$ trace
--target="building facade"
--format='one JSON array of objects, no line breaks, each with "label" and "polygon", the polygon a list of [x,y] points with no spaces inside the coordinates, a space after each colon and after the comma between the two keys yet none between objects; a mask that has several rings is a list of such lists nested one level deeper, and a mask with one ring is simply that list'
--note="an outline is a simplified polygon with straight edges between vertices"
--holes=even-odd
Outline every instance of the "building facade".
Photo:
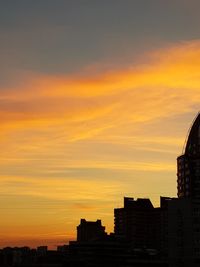
[{"label": "building facade", "polygon": [[122,208],[114,209],[114,231],[116,236],[123,238],[127,241],[130,242],[132,247],[135,248],[142,249],[146,248],[158,250],[160,246],[160,210],[153,207],[152,202],[148,199],[144,199],[140,198],[136,200],[132,198],[124,197],[124,207]]},{"label": "building facade", "polygon": [[200,266],[200,112],[195,119],[189,132],[183,155],[179,156],[177,159],[177,192],[178,198],[170,202],[168,209],[168,220],[169,228],[168,226],[169,254],[169,267],[185,267],[190,266],[195,267]]},{"label": "building facade", "polygon": [[184,197],[185,198],[200,199],[200,112],[194,121],[194,122],[190,130],[185,148],[184,154],[178,157],[177,160],[177,181],[178,197],[180,198]]},{"label": "building facade", "polygon": [[105,227],[101,225],[101,220],[93,221],[86,221],[85,219],[81,219],[80,224],[81,225],[77,226],[77,241],[80,242],[84,242],[93,241],[97,239],[104,238],[102,237],[106,236]]}]

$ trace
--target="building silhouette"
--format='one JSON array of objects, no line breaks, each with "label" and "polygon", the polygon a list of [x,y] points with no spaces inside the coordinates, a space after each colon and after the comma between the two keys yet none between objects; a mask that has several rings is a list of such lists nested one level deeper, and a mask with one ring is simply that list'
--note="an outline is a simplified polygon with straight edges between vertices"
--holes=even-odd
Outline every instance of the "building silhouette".
[{"label": "building silhouette", "polygon": [[200,113],[199,113],[196,118],[190,130],[187,142],[185,147],[185,151],[183,155],[179,156],[177,159],[177,172],[178,180],[177,178],[178,186],[178,196],[179,198],[183,197],[185,198],[200,199]]},{"label": "building silhouette", "polygon": [[138,198],[136,201],[132,198],[124,197],[124,207],[120,208],[114,209],[114,232],[116,236],[124,237],[127,241],[131,243],[132,247],[137,248],[149,248],[159,250],[160,246],[160,208],[154,208],[150,200],[146,199]]},{"label": "building silhouette", "polygon": [[90,221],[86,221],[85,219],[81,219],[80,224],[81,225],[77,226],[77,241],[80,242],[84,242],[91,241],[102,238],[105,236],[106,236],[105,227],[101,225],[101,220],[97,220],[96,222]]},{"label": "building silhouette", "polygon": [[200,267],[200,112],[195,119],[189,133],[185,147],[184,154],[177,158],[177,185],[178,193],[177,191],[178,198],[169,203],[168,212],[168,226],[169,224],[168,233],[169,247],[168,251],[169,259],[169,267],[183,266],[185,267],[189,266]]}]

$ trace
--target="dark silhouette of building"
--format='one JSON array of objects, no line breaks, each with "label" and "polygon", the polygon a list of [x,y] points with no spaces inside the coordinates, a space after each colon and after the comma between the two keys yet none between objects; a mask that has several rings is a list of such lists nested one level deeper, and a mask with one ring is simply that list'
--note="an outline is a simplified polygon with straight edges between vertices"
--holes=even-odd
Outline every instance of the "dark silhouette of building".
[{"label": "dark silhouette of building", "polygon": [[38,246],[37,249],[37,253],[40,255],[46,255],[48,251],[48,246]]},{"label": "dark silhouette of building", "polygon": [[185,149],[185,153],[177,158],[177,162],[178,190],[178,197],[180,198],[182,197],[196,199],[200,199],[200,113],[199,113],[196,118],[190,130],[188,138]]},{"label": "dark silhouette of building", "polygon": [[140,198],[136,200],[132,198],[124,197],[124,207],[122,208],[114,209],[114,231],[115,235],[123,237],[130,243],[133,248],[141,248],[139,249],[147,248],[151,249],[160,250],[160,219],[161,221],[160,214],[160,209],[154,207],[149,199],[144,199]]},{"label": "dark silhouette of building", "polygon": [[8,248],[0,249],[0,266],[3,267],[67,267],[68,258],[68,254],[65,252],[56,251],[45,249],[45,247],[41,247],[38,249],[32,249],[28,247],[16,247],[12,248],[10,247],[6,247]]},{"label": "dark silhouette of building", "polygon": [[179,266],[184,267],[190,266],[195,267],[200,266],[200,112],[194,121],[189,133],[185,147],[184,154],[177,158],[177,179],[178,199],[175,199],[169,203],[168,210],[168,235],[169,245],[168,249],[169,257],[169,267],[175,267]]},{"label": "dark silhouette of building", "polygon": [[77,241],[82,242],[92,241],[98,239],[99,239],[105,236],[106,235],[105,228],[101,223],[101,220],[97,220],[96,222],[90,221],[86,221],[85,219],[81,219],[80,224],[81,225],[77,226]]},{"label": "dark silhouette of building", "polygon": [[69,260],[68,258],[67,266],[77,267],[81,266],[88,267],[130,267],[134,266],[139,267],[168,267],[166,260],[161,259],[157,252],[153,249],[149,249],[145,248],[141,249],[134,249],[127,240],[114,234],[105,235],[105,236],[98,239],[85,241],[71,241],[69,244]]}]

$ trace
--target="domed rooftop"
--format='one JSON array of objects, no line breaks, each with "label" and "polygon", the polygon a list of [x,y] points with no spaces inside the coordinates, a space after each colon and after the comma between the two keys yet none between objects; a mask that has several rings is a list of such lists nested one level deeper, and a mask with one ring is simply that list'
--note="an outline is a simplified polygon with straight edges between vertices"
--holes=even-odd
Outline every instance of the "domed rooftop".
[{"label": "domed rooftop", "polygon": [[200,158],[200,114],[199,112],[195,119],[189,133],[188,138],[185,149],[185,154],[189,156],[199,156]]}]

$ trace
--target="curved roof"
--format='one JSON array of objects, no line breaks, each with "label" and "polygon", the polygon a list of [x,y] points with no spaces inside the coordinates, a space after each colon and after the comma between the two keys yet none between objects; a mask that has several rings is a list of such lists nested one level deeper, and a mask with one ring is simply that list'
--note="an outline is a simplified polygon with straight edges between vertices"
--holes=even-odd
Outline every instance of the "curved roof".
[{"label": "curved roof", "polygon": [[185,149],[185,154],[193,156],[200,156],[200,113],[198,113],[197,117],[196,117],[190,130],[188,138]]}]

